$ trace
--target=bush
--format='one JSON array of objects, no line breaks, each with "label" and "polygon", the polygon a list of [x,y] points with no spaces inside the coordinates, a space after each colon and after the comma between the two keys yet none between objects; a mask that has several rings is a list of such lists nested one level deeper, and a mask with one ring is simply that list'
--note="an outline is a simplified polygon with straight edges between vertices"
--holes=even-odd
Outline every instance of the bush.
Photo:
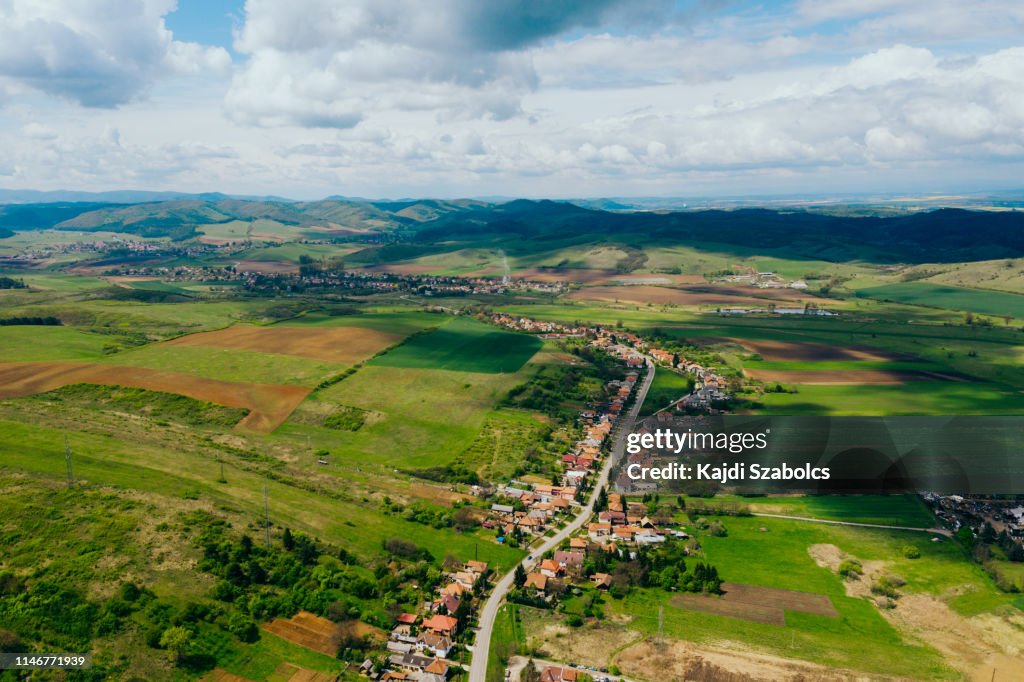
[{"label": "bush", "polygon": [[227,624],[227,630],[236,636],[243,642],[255,642],[259,637],[259,631],[256,625],[251,618],[240,613],[235,612],[229,618]]},{"label": "bush", "polygon": [[839,564],[838,573],[842,576],[849,579],[858,579],[863,572],[862,566],[858,560],[844,560]]},{"label": "bush", "polygon": [[581,616],[577,614],[570,614],[566,619],[565,623],[571,627],[578,627],[582,626],[584,622]]},{"label": "bush", "polygon": [[921,556],[920,551],[916,546],[910,545],[904,545],[901,550],[904,557],[908,559],[917,559]]}]

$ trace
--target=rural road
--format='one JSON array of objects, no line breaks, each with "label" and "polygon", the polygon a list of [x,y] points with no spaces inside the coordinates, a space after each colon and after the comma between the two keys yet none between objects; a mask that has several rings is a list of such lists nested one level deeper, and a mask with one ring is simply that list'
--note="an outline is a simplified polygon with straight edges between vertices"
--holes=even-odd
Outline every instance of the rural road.
[{"label": "rural road", "polygon": [[774,518],[836,525],[883,529],[912,531],[943,535],[947,537],[953,537],[952,532],[946,529],[938,528],[925,528],[863,523],[821,519],[816,518],[787,515],[763,513],[753,513],[752,515],[756,517]]},{"label": "rural road", "polygon": [[[648,371],[637,391],[634,404],[624,418],[620,419],[615,429],[615,442],[610,455],[605,461],[588,501],[573,521],[538,547],[529,550],[532,559],[525,559],[520,563],[528,573],[545,552],[556,547],[589,520],[592,515],[597,491],[605,487],[608,483],[612,467],[624,454],[626,436],[630,431],[649,390],[655,374],[655,364],[646,357]],[[497,612],[514,582],[515,566],[496,583],[489,598],[481,609],[478,629],[474,645],[469,677],[469,682],[486,682],[489,647]]]}]

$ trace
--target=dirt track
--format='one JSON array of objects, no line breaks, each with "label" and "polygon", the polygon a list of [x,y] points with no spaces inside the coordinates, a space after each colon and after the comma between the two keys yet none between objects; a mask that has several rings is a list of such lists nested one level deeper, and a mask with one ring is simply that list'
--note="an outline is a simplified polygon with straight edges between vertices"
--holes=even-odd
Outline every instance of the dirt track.
[{"label": "dirt track", "polygon": [[132,387],[177,394],[230,407],[247,408],[250,412],[235,428],[268,434],[282,424],[311,390],[305,387],[269,384],[254,384],[214,380],[187,374],[130,367],[69,362],[25,362],[21,363],[0,363],[0,399],[17,398],[53,390],[70,384],[83,383]]}]

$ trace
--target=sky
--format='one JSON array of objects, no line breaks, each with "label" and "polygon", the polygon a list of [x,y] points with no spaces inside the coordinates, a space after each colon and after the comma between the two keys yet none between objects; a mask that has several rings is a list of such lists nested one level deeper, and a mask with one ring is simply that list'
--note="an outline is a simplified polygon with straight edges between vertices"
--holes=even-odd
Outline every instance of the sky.
[{"label": "sky", "polygon": [[788,2],[618,0],[0,0],[0,188],[21,189],[213,191],[310,199],[333,195],[375,197],[558,197],[840,195],[867,193],[951,194],[1022,189],[1024,174],[1024,4],[1018,0],[796,0]]}]

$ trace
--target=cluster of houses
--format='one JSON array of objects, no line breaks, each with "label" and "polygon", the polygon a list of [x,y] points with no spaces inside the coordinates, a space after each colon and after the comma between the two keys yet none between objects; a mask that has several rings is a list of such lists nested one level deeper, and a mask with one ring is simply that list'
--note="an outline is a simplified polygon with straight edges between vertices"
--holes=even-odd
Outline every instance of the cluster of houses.
[{"label": "cluster of houses", "polygon": [[541,535],[554,524],[558,515],[567,512],[577,496],[578,486],[574,484],[560,485],[536,484],[514,481],[509,484],[498,486],[496,490],[496,496],[504,501],[492,503],[489,518],[483,522],[484,527],[501,529],[501,538],[514,535],[517,531],[527,536]]},{"label": "cluster of houses", "polygon": [[743,284],[765,289],[780,289],[789,288],[797,290],[806,290],[808,286],[804,279],[786,280],[776,273],[771,271],[754,272],[752,269],[746,272],[725,276],[722,281],[732,284]]},{"label": "cluster of houses", "polygon": [[840,315],[837,311],[817,307],[808,305],[796,306],[779,306],[770,304],[766,307],[762,308],[738,307],[720,307],[716,309],[717,313],[724,316],[729,315],[757,315],[761,314],[774,315],[801,315],[831,317]]},{"label": "cluster of houses", "polygon": [[995,500],[987,497],[975,497],[956,495],[943,495],[926,491],[922,496],[940,520],[955,532],[962,527],[968,527],[977,533],[986,521],[998,532],[1005,530],[1010,537],[1019,542],[1024,541],[1024,505],[1019,501]]},{"label": "cluster of houses", "polygon": [[469,561],[453,570],[445,573],[446,583],[439,588],[434,599],[424,604],[420,613],[403,613],[398,616],[387,643],[388,665],[384,671],[375,671],[373,660],[364,661],[360,671],[368,678],[385,682],[395,681],[424,682],[442,682],[447,679],[452,668],[459,666],[448,658],[456,645],[456,639],[464,620],[475,591],[487,583],[489,566],[485,562]]},{"label": "cluster of houses", "polygon": [[608,590],[612,585],[612,576],[605,573],[583,574],[586,558],[596,552],[616,553],[640,546],[664,543],[669,535],[684,539],[689,536],[682,531],[659,528],[647,515],[647,506],[640,502],[627,502],[621,493],[608,494],[608,509],[598,513],[597,520],[587,525],[586,534],[570,538],[567,549],[555,551],[551,557],[543,559],[527,576],[523,588],[538,598],[550,599],[554,595],[561,594],[569,582],[590,581],[598,590]]}]

